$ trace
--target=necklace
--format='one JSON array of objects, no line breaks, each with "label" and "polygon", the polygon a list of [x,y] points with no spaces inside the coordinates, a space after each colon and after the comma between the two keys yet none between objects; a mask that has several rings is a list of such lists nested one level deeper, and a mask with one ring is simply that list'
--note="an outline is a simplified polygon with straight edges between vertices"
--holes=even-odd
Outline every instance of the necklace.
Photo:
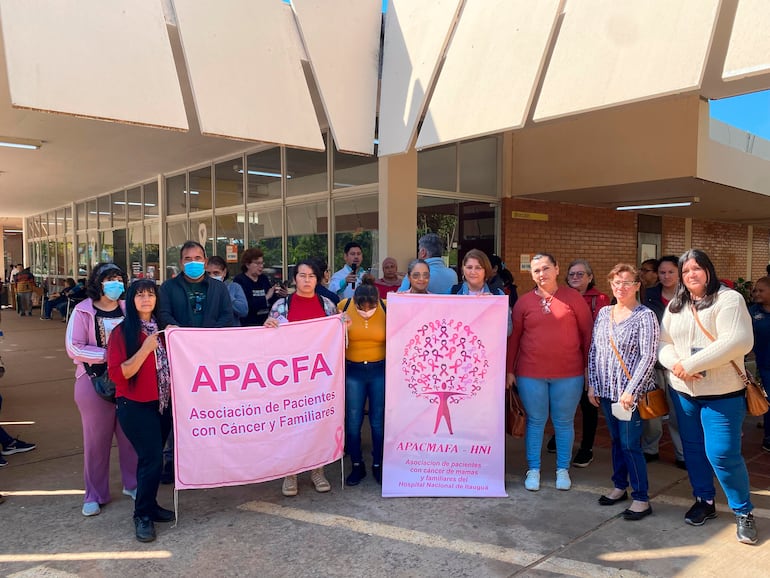
[{"label": "necklace", "polygon": [[[548,295],[545,291],[539,289],[538,293],[541,297],[541,309],[544,314],[551,314],[551,307],[550,307],[556,293]],[[545,297],[546,294],[549,297]]]}]

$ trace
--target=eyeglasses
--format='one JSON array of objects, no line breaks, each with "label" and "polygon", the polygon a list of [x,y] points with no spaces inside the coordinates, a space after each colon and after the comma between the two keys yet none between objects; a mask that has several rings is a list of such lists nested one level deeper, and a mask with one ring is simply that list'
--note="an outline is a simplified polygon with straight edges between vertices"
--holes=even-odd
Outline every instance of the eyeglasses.
[{"label": "eyeglasses", "polygon": [[638,284],[637,282],[633,281],[615,281],[611,282],[612,287],[619,289],[622,288],[629,288],[634,286]]},{"label": "eyeglasses", "polygon": [[480,266],[476,266],[466,265],[462,267],[466,270],[473,271],[484,271],[484,268]]},{"label": "eyeglasses", "polygon": [[577,271],[575,272],[570,272],[568,273],[568,277],[575,278],[583,278],[586,274],[586,272],[581,271]]}]

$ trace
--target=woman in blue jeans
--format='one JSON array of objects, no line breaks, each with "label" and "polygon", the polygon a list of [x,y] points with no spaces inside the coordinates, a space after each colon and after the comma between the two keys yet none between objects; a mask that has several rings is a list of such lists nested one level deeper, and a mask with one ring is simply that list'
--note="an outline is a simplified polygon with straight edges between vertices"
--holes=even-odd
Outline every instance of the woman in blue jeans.
[{"label": "woman in blue jeans", "polygon": [[535,289],[519,297],[513,309],[513,330],[509,338],[507,362],[507,387],[517,386],[527,417],[527,424],[525,437],[528,468],[525,480],[525,489],[536,492],[540,487],[541,454],[545,424],[550,414],[554,427],[556,439],[556,489],[569,490],[571,486],[569,472],[574,436],[574,416],[584,388],[584,374],[588,359],[593,322],[590,309],[581,295],[571,288],[558,286],[559,268],[554,257],[546,253],[536,254],[531,263],[531,273],[536,285]]},{"label": "woman in blue jeans", "polygon": [[633,502],[623,513],[624,520],[640,520],[653,512],[649,502],[646,463],[642,450],[642,421],[636,406],[639,396],[655,387],[654,374],[659,334],[658,320],[653,311],[639,304],[636,297],[640,284],[639,272],[632,265],[620,264],[614,267],[608,277],[617,304],[604,307],[599,311],[594,328],[588,368],[588,399],[593,405],[602,407],[611,437],[611,442],[614,488],[610,493],[599,498],[599,505],[608,506],[628,499],[627,486],[631,484]]},{"label": "woman in blue jeans", "polygon": [[677,415],[688,474],[696,501],[685,515],[685,522],[698,527],[716,516],[714,473],[719,481],[736,518],[738,541],[754,545],[757,541],[757,532],[752,512],[748,473],[741,452],[742,426],[746,412],[745,386],[735,367],[745,372],[743,359],[753,346],[752,322],[742,295],[721,285],[712,262],[704,252],[693,248],[680,256],[678,264],[681,283],[663,318],[659,351],[659,362],[669,370],[673,404]]},{"label": "woman in blue jeans", "polygon": [[352,298],[342,300],[337,308],[346,315],[348,326],[348,345],[346,351],[345,397],[345,448],[352,461],[352,470],[346,479],[346,486],[357,486],[366,475],[366,470],[362,455],[361,438],[365,404],[369,400],[369,419],[372,436],[372,473],[377,483],[381,483],[384,435],[385,383],[385,354],[386,320],[385,302],[381,300],[373,277],[365,275]]}]

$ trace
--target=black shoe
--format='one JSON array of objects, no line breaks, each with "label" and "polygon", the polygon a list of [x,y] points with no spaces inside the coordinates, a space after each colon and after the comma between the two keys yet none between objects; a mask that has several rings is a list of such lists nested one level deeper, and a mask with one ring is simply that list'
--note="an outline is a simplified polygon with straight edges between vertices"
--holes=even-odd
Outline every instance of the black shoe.
[{"label": "black shoe", "polygon": [[349,486],[357,486],[366,475],[365,464],[362,462],[357,464],[355,463],[353,464],[352,471],[346,478],[345,483]]},{"label": "black shoe", "polygon": [[624,520],[633,521],[637,521],[642,519],[647,516],[652,514],[652,507],[648,503],[648,508],[645,510],[639,512],[628,509],[625,510],[622,515]]},{"label": "black shoe", "polygon": [[604,495],[600,496],[598,503],[603,506],[609,506],[628,499],[628,495],[625,490],[624,493],[620,497],[616,498],[610,498]]},{"label": "black shoe", "polygon": [[372,468],[372,473],[374,478],[377,483],[381,485],[382,483],[382,466],[380,465],[373,465]]},{"label": "black shoe", "polygon": [[737,533],[737,538],[739,542],[747,544],[754,544],[758,541],[756,526],[755,526],[753,514],[750,513],[745,515],[736,515]]},{"label": "black shoe", "polygon": [[646,463],[650,463],[654,462],[659,461],[660,458],[659,453],[644,453],[644,458]]},{"label": "black shoe", "polygon": [[167,523],[175,521],[175,515],[174,511],[163,508],[158,506],[154,514],[151,518],[152,522]]},{"label": "black shoe", "polygon": [[685,461],[683,460],[676,459],[675,462],[675,466],[680,469],[685,470],[687,469]]},{"label": "black shoe", "polygon": [[700,526],[704,524],[706,520],[716,518],[717,516],[715,504],[709,504],[697,497],[696,501],[688,511],[685,516],[685,523],[695,526]]},{"label": "black shoe", "polygon": [[134,520],[136,533],[136,539],[141,542],[153,542],[156,538],[156,534],[153,522],[149,517],[134,516]]},{"label": "black shoe", "polygon": [[548,453],[556,453],[556,444],[555,435],[552,435],[547,444],[547,449]]},{"label": "black shoe", "polygon": [[172,460],[164,464],[161,475],[160,480],[160,484],[166,485],[173,484],[175,480],[174,473],[173,464]]},{"label": "black shoe", "polygon": [[587,467],[593,460],[593,453],[591,449],[587,450],[580,448],[576,454],[571,464],[576,467],[583,468]]}]

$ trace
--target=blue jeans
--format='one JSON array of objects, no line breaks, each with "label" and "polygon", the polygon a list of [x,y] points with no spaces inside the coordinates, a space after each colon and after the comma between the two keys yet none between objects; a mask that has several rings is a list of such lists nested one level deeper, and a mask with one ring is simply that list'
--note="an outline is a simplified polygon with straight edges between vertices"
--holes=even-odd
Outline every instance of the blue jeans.
[{"label": "blue jeans", "polygon": [[361,432],[364,416],[364,408],[368,397],[369,403],[369,420],[371,429],[373,449],[373,464],[382,465],[384,438],[385,378],[385,360],[374,362],[356,362],[346,361],[345,400],[345,436],[346,450],[353,463],[362,463]]},{"label": "blue jeans", "polygon": [[629,485],[629,479],[632,490],[631,495],[634,500],[645,502],[649,501],[648,491],[649,487],[646,465],[641,446],[642,430],[642,422],[638,409],[634,410],[630,421],[619,420],[613,416],[611,407],[613,402],[606,398],[600,398],[601,406],[604,413],[608,429],[611,436],[611,450],[613,470],[612,480],[616,489],[625,490]]},{"label": "blue jeans", "polygon": [[551,379],[542,379],[520,376],[516,377],[517,387],[527,415],[527,423],[525,439],[527,460],[529,469],[539,470],[541,463],[541,452],[545,425],[550,413],[555,432],[557,453],[556,464],[557,469],[568,469],[571,461],[572,448],[574,441],[574,416],[583,391],[584,375],[572,377]]},{"label": "blue jeans", "polygon": [[738,514],[746,514],[752,511],[748,473],[741,451],[742,426],[746,412],[745,396],[741,396],[709,400],[689,399],[672,389],[672,401],[677,415],[687,469],[694,496],[703,500],[713,500],[715,496],[713,477],[715,473],[727,498],[729,506]]}]

